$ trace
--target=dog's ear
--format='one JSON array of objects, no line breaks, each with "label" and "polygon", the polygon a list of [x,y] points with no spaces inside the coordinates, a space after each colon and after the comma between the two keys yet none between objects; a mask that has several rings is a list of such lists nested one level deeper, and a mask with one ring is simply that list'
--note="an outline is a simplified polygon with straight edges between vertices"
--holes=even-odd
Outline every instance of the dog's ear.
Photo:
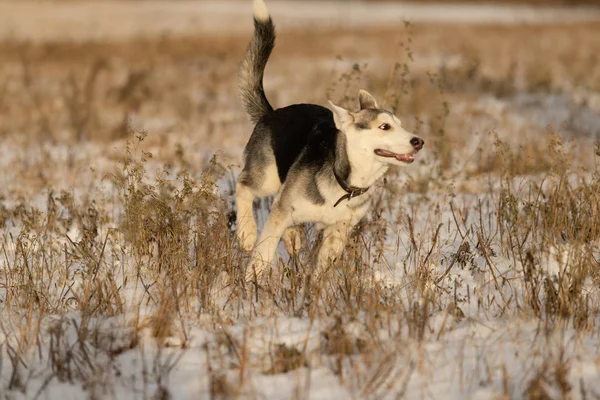
[{"label": "dog's ear", "polygon": [[330,100],[329,103],[333,112],[335,124],[338,129],[342,130],[343,127],[353,122],[354,118],[351,113],[347,110],[341,107],[336,105]]},{"label": "dog's ear", "polygon": [[368,109],[380,109],[379,105],[375,99],[371,94],[366,91],[361,89],[360,91],[359,89],[359,98],[360,108],[361,110]]}]

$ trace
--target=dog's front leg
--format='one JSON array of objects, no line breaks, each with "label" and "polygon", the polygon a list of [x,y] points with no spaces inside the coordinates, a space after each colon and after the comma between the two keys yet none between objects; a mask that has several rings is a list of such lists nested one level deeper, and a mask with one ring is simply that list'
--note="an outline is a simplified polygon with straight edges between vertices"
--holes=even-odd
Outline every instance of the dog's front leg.
[{"label": "dog's front leg", "polygon": [[291,223],[290,213],[283,209],[277,200],[276,200],[258,241],[257,245],[252,254],[251,264],[247,270],[245,278],[246,282],[252,282],[255,278],[258,282],[264,273],[269,267],[275,257],[278,244],[285,230]]},{"label": "dog's front leg", "polygon": [[315,272],[315,277],[318,279],[322,277],[324,273],[326,273],[331,264],[339,258],[343,251],[348,239],[351,227],[348,222],[339,222],[339,223],[325,227],[323,234],[323,241],[318,254],[317,263],[317,268]]}]

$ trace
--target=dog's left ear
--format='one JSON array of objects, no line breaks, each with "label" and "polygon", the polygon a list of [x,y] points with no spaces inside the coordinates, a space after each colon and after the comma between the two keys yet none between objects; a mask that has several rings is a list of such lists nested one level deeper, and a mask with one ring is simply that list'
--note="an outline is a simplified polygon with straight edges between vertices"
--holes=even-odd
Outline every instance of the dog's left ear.
[{"label": "dog's left ear", "polygon": [[371,94],[366,91],[361,89],[360,91],[359,89],[359,98],[360,108],[361,110],[368,109],[380,109],[379,105],[375,99]]},{"label": "dog's left ear", "polygon": [[335,124],[338,129],[343,130],[344,126],[354,122],[354,118],[351,113],[347,110],[341,107],[336,105],[331,101],[329,101],[332,110],[334,115],[334,120]]}]

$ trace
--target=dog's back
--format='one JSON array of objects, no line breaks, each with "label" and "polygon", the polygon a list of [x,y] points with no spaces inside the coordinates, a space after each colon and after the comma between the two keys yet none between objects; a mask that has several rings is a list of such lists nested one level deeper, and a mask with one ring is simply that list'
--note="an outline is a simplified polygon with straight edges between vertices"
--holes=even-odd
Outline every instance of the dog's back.
[{"label": "dog's back", "polygon": [[[284,182],[292,165],[297,161],[302,153],[306,151],[308,146],[314,142],[318,142],[318,146],[325,152],[332,149],[337,131],[334,122],[332,112],[324,107],[311,104],[297,104],[278,109],[269,113],[260,119],[253,132],[253,136],[265,136],[263,141],[258,138],[257,142],[270,142],[273,152],[280,182]],[[256,150],[248,146],[246,150],[247,155],[246,162],[251,162],[252,155],[250,153]]]},{"label": "dog's back", "polygon": [[[264,70],[275,44],[275,27],[263,0],[254,0],[254,35],[248,47],[239,72],[239,84],[240,94],[244,107],[255,127],[244,152],[245,166],[241,178],[251,189],[256,189],[258,195],[273,194],[273,190],[261,190],[266,186],[271,189],[282,184],[285,180],[291,167],[297,160],[311,140],[311,135],[318,134],[322,145],[334,145],[336,130],[332,112],[327,108],[312,104],[297,104],[274,110],[266,97],[263,86]],[[274,168],[277,172],[276,176],[271,172]]]}]

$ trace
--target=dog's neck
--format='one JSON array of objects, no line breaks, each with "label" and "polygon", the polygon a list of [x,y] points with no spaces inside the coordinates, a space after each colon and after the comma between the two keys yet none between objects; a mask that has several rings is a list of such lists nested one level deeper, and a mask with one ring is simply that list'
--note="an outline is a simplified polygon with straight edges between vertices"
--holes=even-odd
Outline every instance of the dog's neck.
[{"label": "dog's neck", "polygon": [[363,149],[348,146],[345,134],[339,131],[335,152],[334,170],[338,177],[344,180],[350,186],[361,188],[367,188],[371,186],[380,179],[382,178],[389,168],[389,164],[383,163],[376,160],[371,153]]}]

